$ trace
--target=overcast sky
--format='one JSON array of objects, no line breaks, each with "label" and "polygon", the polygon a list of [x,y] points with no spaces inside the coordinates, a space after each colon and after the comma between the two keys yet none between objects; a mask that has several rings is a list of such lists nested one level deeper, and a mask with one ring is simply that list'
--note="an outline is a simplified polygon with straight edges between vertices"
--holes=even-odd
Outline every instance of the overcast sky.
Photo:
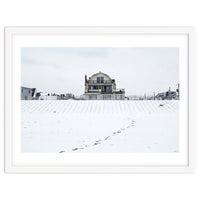
[{"label": "overcast sky", "polygon": [[51,92],[59,94],[62,93],[72,93],[76,95],[80,95],[84,93],[84,77],[86,73],[88,77],[100,71],[109,75],[111,78],[116,80],[117,88],[124,88],[127,95],[139,95],[156,93],[166,91],[170,87],[174,90],[179,80],[179,48],[128,48],[121,47],[117,48],[96,48],[92,47],[84,48],[83,47],[77,48],[51,48],[21,48],[21,85],[27,87],[36,88],[38,92]]}]

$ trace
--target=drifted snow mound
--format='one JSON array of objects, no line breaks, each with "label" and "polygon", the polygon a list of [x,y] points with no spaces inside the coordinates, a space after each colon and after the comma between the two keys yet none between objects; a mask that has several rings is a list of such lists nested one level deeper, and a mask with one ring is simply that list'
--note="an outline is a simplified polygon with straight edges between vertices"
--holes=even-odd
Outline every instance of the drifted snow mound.
[{"label": "drifted snow mound", "polygon": [[61,153],[87,153],[91,152],[108,153],[138,152],[142,153],[151,152],[159,153],[168,152],[179,152],[179,101],[66,101],[62,100],[34,101],[21,101],[21,109],[22,113],[21,124],[22,143],[21,147],[22,152]]}]

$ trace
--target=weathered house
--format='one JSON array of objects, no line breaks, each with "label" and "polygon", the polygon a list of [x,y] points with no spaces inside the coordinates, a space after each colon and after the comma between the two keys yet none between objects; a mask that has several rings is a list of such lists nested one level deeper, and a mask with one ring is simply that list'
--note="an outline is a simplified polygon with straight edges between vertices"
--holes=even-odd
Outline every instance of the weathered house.
[{"label": "weathered house", "polygon": [[115,80],[110,78],[107,74],[100,72],[93,75],[87,79],[87,75],[85,75],[85,91],[84,96],[85,100],[124,100],[125,98],[125,90],[123,89],[116,89],[116,85]]},{"label": "weathered house", "polygon": [[21,87],[21,100],[32,100],[36,98],[36,92],[37,94],[36,89],[37,88],[33,88]]}]

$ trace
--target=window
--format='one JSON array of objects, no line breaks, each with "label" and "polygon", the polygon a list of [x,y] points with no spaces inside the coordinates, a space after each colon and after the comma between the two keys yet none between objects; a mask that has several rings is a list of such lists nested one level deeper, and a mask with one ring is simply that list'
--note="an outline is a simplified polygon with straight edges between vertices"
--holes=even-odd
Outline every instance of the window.
[{"label": "window", "polygon": [[92,94],[90,96],[89,94],[89,99],[92,100],[97,100],[97,95],[93,94]]},{"label": "window", "polygon": [[104,77],[97,77],[97,83],[104,83]]},{"label": "window", "polygon": [[95,84],[94,86],[90,86],[89,89],[92,90],[97,90],[98,88]]},{"label": "window", "polygon": [[111,95],[103,95],[103,100],[111,100]]},{"label": "window", "polygon": [[122,95],[115,95],[115,99],[118,100],[122,100]]},{"label": "window", "polygon": [[104,86],[104,92],[111,92],[111,87],[109,86]]}]

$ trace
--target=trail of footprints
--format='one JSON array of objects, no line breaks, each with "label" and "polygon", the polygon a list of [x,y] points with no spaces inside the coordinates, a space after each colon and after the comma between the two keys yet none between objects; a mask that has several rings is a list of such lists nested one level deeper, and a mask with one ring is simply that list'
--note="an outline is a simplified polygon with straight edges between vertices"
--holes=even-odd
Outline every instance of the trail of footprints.
[{"label": "trail of footprints", "polygon": [[[135,121],[133,120],[131,120],[130,124],[129,124],[125,127],[124,128],[120,128],[120,129],[112,133],[113,134],[105,137],[105,138],[97,140],[91,145],[85,145],[82,147],[77,148],[73,148],[72,151],[84,150],[86,148],[93,146],[99,145],[104,142],[106,142],[106,141],[111,139],[113,137],[118,135],[119,134],[123,133],[124,130],[125,132],[125,130],[130,128],[134,126],[135,125]],[[61,153],[65,153],[65,151],[61,150],[63,151],[58,152]]]}]

